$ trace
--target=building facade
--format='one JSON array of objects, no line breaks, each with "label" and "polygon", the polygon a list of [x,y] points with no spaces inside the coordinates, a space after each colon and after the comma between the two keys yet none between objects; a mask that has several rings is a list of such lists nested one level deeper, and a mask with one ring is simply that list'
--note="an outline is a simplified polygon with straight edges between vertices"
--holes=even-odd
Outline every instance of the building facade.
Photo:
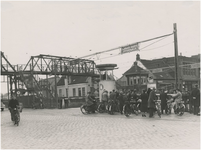
[{"label": "building facade", "polygon": [[[120,85],[124,88],[131,89],[136,89],[138,90],[150,88],[154,87],[158,89],[171,89],[175,88],[175,64],[174,57],[165,58],[150,60],[140,59],[140,55],[138,53],[136,56],[136,60],[129,70],[126,71],[123,75],[117,82]],[[180,89],[191,90],[195,84],[200,84],[200,55],[196,55],[191,57],[179,56],[178,59],[179,68],[178,69],[178,76],[179,80],[178,84]]]},{"label": "building facade", "polygon": [[80,76],[62,76],[57,85],[57,92],[59,97],[85,97],[89,91],[95,93],[97,96],[98,88],[98,84],[92,77]]}]

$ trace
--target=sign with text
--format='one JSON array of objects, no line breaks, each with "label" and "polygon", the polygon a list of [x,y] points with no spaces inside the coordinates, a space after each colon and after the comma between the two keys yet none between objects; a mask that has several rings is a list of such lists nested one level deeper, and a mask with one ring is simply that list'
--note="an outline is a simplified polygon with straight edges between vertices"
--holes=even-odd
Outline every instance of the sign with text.
[{"label": "sign with text", "polygon": [[196,64],[191,64],[191,68],[200,68],[200,64],[198,63],[194,63]]},{"label": "sign with text", "polygon": [[158,68],[156,69],[152,69],[152,73],[156,73],[164,71],[161,69],[163,68]]},{"label": "sign with text", "polygon": [[121,54],[128,53],[130,52],[139,50],[139,46],[138,43],[135,44],[122,47],[121,48]]}]

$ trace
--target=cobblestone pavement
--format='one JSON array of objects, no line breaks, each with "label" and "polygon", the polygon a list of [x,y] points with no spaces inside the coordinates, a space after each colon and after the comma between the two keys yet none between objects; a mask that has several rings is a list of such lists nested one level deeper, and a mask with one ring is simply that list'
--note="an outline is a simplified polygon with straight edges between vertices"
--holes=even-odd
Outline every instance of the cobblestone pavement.
[{"label": "cobblestone pavement", "polygon": [[10,115],[8,110],[1,112],[1,148],[4,149],[112,149],[156,149],[189,149],[200,148],[200,117],[187,113],[186,113],[181,117],[174,114],[168,115],[163,115],[161,119],[156,115],[152,118],[137,116],[133,115],[128,118],[118,113],[111,115],[105,113],[101,114],[95,114],[83,115],[78,108],[72,108],[68,109],[42,109],[34,110],[25,108],[21,114],[21,120],[19,126],[14,126],[10,119]]}]

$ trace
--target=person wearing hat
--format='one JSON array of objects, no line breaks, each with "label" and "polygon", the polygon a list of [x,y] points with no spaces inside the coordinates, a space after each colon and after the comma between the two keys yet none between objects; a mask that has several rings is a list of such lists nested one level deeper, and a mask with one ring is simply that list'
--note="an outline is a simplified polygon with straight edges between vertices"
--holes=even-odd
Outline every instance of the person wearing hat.
[{"label": "person wearing hat", "polygon": [[164,109],[166,114],[167,114],[167,101],[168,97],[166,92],[165,92],[163,88],[162,91],[160,95],[161,105],[161,113],[163,114]]},{"label": "person wearing hat", "polygon": [[153,115],[155,108],[155,100],[157,100],[157,97],[155,92],[156,90],[157,89],[153,88],[149,95],[148,102],[149,116],[150,118],[154,116]]},{"label": "person wearing hat", "polygon": [[105,90],[104,91],[102,94],[102,102],[104,105],[106,110],[107,110],[108,100],[108,92],[109,91]]},{"label": "person wearing hat", "polygon": [[179,104],[181,103],[182,99],[182,94],[180,90],[178,89],[176,89],[176,95],[171,97],[175,98],[175,113],[178,114]]},{"label": "person wearing hat", "polygon": [[88,106],[92,108],[92,113],[95,113],[95,107],[94,100],[92,96],[91,92],[88,92],[87,96],[86,97],[86,102]]},{"label": "person wearing hat", "polygon": [[142,117],[146,117],[145,112],[147,112],[148,96],[148,94],[147,94],[145,89],[144,88],[142,95],[141,93],[140,99],[142,100],[141,105],[141,107]]},{"label": "person wearing hat", "polygon": [[8,104],[8,108],[10,112],[11,116],[11,120],[14,121],[14,116],[13,118],[14,114],[14,109],[17,109],[17,114],[20,115],[18,110],[19,104],[18,100],[16,98],[16,94],[13,94],[11,99]]},{"label": "person wearing hat", "polygon": [[191,94],[193,107],[193,111],[194,115],[199,115],[199,111],[201,110],[199,110],[200,104],[200,90],[198,89],[198,85],[195,85],[193,90]]},{"label": "person wearing hat", "polygon": [[121,114],[123,114],[123,110],[124,102],[123,95],[123,91],[120,91],[118,98],[119,110]]}]

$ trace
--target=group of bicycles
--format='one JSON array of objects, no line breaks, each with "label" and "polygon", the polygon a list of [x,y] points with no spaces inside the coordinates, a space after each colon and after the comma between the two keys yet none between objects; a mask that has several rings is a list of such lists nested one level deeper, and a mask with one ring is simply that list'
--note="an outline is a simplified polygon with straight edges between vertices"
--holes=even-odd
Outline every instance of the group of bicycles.
[{"label": "group of bicycles", "polygon": [[[95,99],[94,101],[94,105],[92,106],[88,106],[87,103],[83,104],[80,108],[80,109],[83,114],[87,114],[94,113],[95,111],[99,113],[107,113],[111,115],[112,115],[116,112],[120,112],[119,105],[116,101],[112,100],[110,100],[107,104],[103,102],[97,102]],[[125,104],[123,106],[123,111],[122,113],[127,117],[131,115],[132,114],[138,115],[140,111],[140,105],[141,101],[139,100],[137,101],[129,101],[125,102]]]},{"label": "group of bicycles", "polygon": [[[107,113],[111,115],[112,115],[116,112],[119,112],[120,114],[119,104],[115,101],[112,100],[107,103],[107,104],[103,102],[99,102],[96,100],[94,100],[93,103],[93,107],[88,105],[86,103],[81,106],[80,109],[83,114],[90,114],[95,112],[102,113]],[[125,101],[124,105],[123,106],[123,110],[121,113],[128,117],[132,114],[138,115],[140,112],[141,99],[139,99],[135,101]],[[176,103],[175,103],[173,98],[171,98],[171,99],[167,101],[167,115],[171,114],[171,110],[173,109],[175,114],[181,116],[184,114],[185,108],[184,102],[182,100],[179,104],[177,109],[176,107]],[[155,100],[155,111],[160,118],[161,118],[161,100]]]}]

